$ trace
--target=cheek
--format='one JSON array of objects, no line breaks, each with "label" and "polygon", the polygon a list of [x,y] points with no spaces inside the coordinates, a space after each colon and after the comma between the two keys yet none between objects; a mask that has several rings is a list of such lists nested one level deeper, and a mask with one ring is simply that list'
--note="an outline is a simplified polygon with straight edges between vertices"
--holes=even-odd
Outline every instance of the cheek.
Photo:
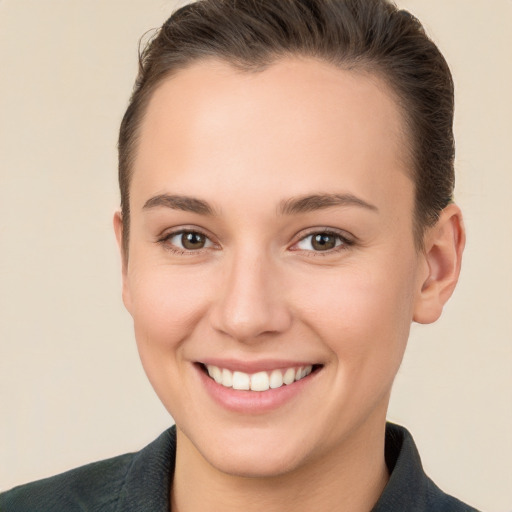
[{"label": "cheek", "polygon": [[358,372],[363,365],[372,364],[375,371],[394,372],[398,369],[407,340],[412,319],[414,272],[412,262],[397,266],[391,257],[386,263],[385,259],[375,263],[335,269],[330,273],[322,276],[317,275],[315,281],[304,284],[309,293],[302,293],[306,320],[310,327],[316,330],[335,355],[340,364],[345,364],[350,371]]},{"label": "cheek", "polygon": [[132,273],[130,280],[131,301],[132,305],[131,312],[133,317],[136,336],[142,358],[145,351],[165,352],[169,349],[179,347],[184,339],[188,337],[206,310],[209,299],[208,294],[209,287],[201,274],[182,267],[180,268],[162,265],[156,266],[147,265],[144,269],[135,269]]},{"label": "cheek", "polygon": [[155,265],[148,265],[132,272],[130,278],[131,308],[138,351],[145,372],[159,398],[171,415],[180,414],[180,403],[191,403],[188,387],[181,385],[186,379],[185,368],[183,364],[186,340],[191,338],[194,331],[207,309],[208,297],[208,287],[204,286],[204,278],[187,270]]}]

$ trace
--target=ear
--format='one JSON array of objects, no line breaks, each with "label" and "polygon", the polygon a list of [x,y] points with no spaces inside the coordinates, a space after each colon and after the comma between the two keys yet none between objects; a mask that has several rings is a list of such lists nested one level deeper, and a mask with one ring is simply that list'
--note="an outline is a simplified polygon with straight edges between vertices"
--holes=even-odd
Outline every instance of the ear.
[{"label": "ear", "polygon": [[128,276],[128,257],[125,253],[123,241],[124,231],[124,227],[121,211],[116,211],[113,218],[113,225],[118,247],[120,253],[122,268],[122,294],[124,305],[130,313],[131,300],[130,297],[130,290]]},{"label": "ear", "polygon": [[426,275],[422,280],[420,289],[416,298],[414,311],[413,320],[419,323],[426,324],[434,322],[440,317],[445,304],[452,294],[459,278],[462,256],[465,244],[465,233],[461,210],[456,204],[450,204],[442,212],[436,224],[428,230],[425,236],[424,258],[426,263]]}]

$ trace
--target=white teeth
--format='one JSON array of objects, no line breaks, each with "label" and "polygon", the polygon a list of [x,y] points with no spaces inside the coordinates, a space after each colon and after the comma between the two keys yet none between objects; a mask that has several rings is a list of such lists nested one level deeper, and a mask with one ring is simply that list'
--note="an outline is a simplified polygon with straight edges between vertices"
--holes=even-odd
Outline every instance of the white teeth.
[{"label": "white teeth", "polygon": [[295,380],[295,369],[293,368],[288,368],[285,373],[283,377],[283,383],[287,385],[288,385],[294,382]]},{"label": "white teeth", "polygon": [[279,370],[273,370],[270,376],[270,388],[275,389],[281,387],[283,384],[283,376],[281,371]]},{"label": "white teeth", "polygon": [[250,388],[250,376],[246,373],[235,371],[233,374],[232,385],[233,389],[242,390],[249,390]]},{"label": "white teeth", "polygon": [[265,372],[258,372],[258,373],[251,375],[250,379],[251,383],[250,388],[253,391],[265,391],[269,389],[269,375]]},{"label": "white teeth", "polygon": [[221,382],[223,386],[228,387],[232,387],[233,383],[233,376],[232,372],[226,369],[222,369],[222,380]]},{"label": "white teeth", "polygon": [[312,365],[295,368],[289,368],[284,371],[277,369],[270,372],[262,371],[251,375],[244,372],[236,371],[232,372],[226,368],[222,369],[216,366],[208,365],[207,369],[209,376],[222,386],[239,390],[248,390],[261,392],[269,389],[276,389],[285,385],[289,385],[296,381],[301,379],[308,375],[312,372]]},{"label": "white teeth", "polygon": [[221,384],[222,382],[222,376],[221,371],[218,367],[214,366],[212,366],[208,368],[209,375],[218,383]]}]

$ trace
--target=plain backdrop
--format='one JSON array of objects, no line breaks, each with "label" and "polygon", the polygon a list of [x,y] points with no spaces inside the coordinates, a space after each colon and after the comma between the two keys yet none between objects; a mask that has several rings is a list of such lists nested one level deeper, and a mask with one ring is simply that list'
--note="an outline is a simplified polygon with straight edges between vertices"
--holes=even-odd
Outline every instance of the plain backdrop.
[{"label": "plain backdrop", "polygon": [[[112,229],[112,215],[118,205],[116,147],[117,130],[136,74],[138,38],[147,30],[160,26],[179,2],[156,0],[0,0],[0,490],[98,459],[140,449],[173,422],[150,388],[139,362],[129,315],[124,311],[120,295],[120,266]],[[465,212],[468,240],[459,286],[437,325],[413,327],[408,351],[396,381],[388,418],[411,429],[428,473],[443,489],[488,512],[512,510],[512,105],[512,2],[508,0],[403,0],[398,3],[418,16],[450,62],[456,83],[457,201]]]}]

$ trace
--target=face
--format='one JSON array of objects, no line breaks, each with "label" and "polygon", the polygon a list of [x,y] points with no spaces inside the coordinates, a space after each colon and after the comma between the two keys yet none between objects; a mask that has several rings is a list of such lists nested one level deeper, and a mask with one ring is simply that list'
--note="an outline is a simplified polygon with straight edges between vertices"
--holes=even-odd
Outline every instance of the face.
[{"label": "face", "polygon": [[124,270],[124,301],[133,318],[138,347],[143,366],[157,394],[177,423],[182,446],[190,446],[202,459],[226,473],[250,476],[279,475],[320,461],[330,454],[346,452],[355,442],[383,428],[391,385],[401,362],[425,272],[425,263],[413,240],[413,186],[405,157],[406,142],[399,111],[384,83],[373,76],[337,69],[324,62],[290,57],[258,73],[240,73],[224,63],[212,60],[195,64],[162,84],[154,93],[142,125],[131,187],[131,217],[129,257]]}]

